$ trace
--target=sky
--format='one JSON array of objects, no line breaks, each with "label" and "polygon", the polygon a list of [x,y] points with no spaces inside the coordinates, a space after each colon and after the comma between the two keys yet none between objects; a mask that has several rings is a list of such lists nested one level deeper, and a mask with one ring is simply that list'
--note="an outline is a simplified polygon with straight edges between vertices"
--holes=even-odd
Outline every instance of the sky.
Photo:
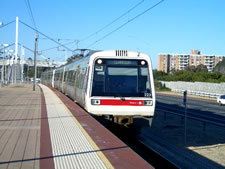
[{"label": "sky", "polygon": [[[153,68],[157,68],[159,52],[160,53],[189,54],[191,49],[196,49],[200,50],[202,54],[225,56],[225,0],[166,0],[162,1],[158,0],[94,0],[5,0],[1,0],[0,17],[0,22],[6,24],[15,20],[17,15],[19,18],[19,43],[26,47],[25,52],[25,58],[34,57],[32,50],[34,50],[35,35],[35,31],[23,24],[24,23],[40,31],[38,41],[38,50],[39,54],[38,59],[50,58],[50,60],[59,61],[65,61],[66,58],[72,55],[72,51],[78,48],[97,50],[126,49],[145,53],[149,55],[152,60]],[[10,24],[0,28],[0,44],[11,44],[15,43],[15,32],[16,22]],[[45,35],[62,44],[70,44],[65,46],[71,50],[66,50],[61,46],[54,42],[46,38]],[[34,21],[34,23],[29,12],[29,2]],[[160,2],[160,4],[151,9],[149,8]],[[125,15],[116,21],[118,17]],[[103,28],[110,23],[109,27]],[[21,51],[19,46],[19,56]],[[15,48],[12,45],[10,49]],[[50,48],[54,49],[46,50]]]}]

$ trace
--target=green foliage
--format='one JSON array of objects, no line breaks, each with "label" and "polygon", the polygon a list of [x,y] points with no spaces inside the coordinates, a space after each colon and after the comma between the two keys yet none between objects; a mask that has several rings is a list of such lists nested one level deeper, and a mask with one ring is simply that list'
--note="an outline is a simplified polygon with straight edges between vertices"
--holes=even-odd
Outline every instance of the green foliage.
[{"label": "green foliage", "polygon": [[187,72],[191,72],[189,73],[196,72],[208,72],[207,66],[206,66],[202,64],[198,65],[197,67],[190,65],[192,66],[188,66],[184,68],[184,71]]},{"label": "green foliage", "polygon": [[196,68],[196,72],[208,72],[207,66],[206,66],[202,64],[198,65]]},{"label": "green foliage", "polygon": [[162,86],[161,82],[160,82],[156,80],[154,81],[155,85],[155,89],[158,91],[170,91],[172,90],[164,86]]},{"label": "green foliage", "polygon": [[32,68],[30,68],[28,72],[28,77],[30,78],[34,77],[34,69]]},{"label": "green foliage", "polygon": [[218,72],[222,74],[223,75],[225,75],[225,59],[224,59],[221,61],[215,66],[214,71],[214,72]]},{"label": "green foliage", "polygon": [[184,71],[189,72],[196,72],[196,67],[194,66],[188,66],[184,68]]},{"label": "green foliage", "polygon": [[[34,76],[34,68],[33,67],[29,67],[29,71],[27,67],[24,67],[24,76],[26,77],[33,78]],[[37,67],[37,78],[40,78],[41,77],[41,73],[45,71],[47,69],[45,68]]]},{"label": "green foliage", "polygon": [[[159,71],[155,71],[154,73],[154,76],[155,80],[168,81],[182,81],[193,82],[197,81],[202,82],[211,82],[216,83],[225,82],[225,76],[218,72],[210,73],[212,72],[206,72],[204,66],[203,68],[202,66],[198,68],[198,71],[196,67],[196,70],[195,70],[191,68],[191,69],[188,68],[183,71],[177,71],[173,74],[169,74],[164,72]],[[200,72],[199,71],[199,70],[204,70]]]},{"label": "green foliage", "polygon": [[154,73],[154,76],[156,80],[159,79],[161,79],[167,76],[169,74],[162,71],[158,71],[156,70],[152,73]]}]

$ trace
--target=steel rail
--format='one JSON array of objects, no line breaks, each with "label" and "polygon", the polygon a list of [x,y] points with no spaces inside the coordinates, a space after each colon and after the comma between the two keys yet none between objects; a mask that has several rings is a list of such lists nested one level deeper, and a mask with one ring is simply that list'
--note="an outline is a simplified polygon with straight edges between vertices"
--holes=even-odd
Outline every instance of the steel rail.
[{"label": "steel rail", "polygon": [[[225,127],[225,121],[220,119],[214,118],[215,119],[218,121],[223,121],[221,122],[216,122],[209,119],[211,118],[205,119],[196,117],[188,115],[186,117],[190,119],[191,119],[203,122],[212,124],[217,126],[224,127]],[[168,111],[170,110],[161,109],[157,107],[156,106],[156,111],[162,112],[164,113],[168,113],[183,117],[185,117],[185,116],[184,114],[180,114],[184,112],[182,112],[176,113],[178,112],[172,112],[172,110]]]},{"label": "steel rail", "polygon": [[[197,116],[208,119],[211,119],[225,123],[225,120],[219,118],[206,116],[204,115],[191,112],[188,112],[188,114],[192,114],[193,116]],[[158,107],[162,107],[167,109],[168,111],[168,109],[174,111],[178,111],[180,113],[185,113],[185,110],[183,109],[184,110],[176,108],[169,108],[171,107],[168,108],[167,106],[159,105],[161,106],[157,105],[156,109]],[[218,114],[217,116],[219,116]],[[188,108],[187,109],[188,111]]]}]

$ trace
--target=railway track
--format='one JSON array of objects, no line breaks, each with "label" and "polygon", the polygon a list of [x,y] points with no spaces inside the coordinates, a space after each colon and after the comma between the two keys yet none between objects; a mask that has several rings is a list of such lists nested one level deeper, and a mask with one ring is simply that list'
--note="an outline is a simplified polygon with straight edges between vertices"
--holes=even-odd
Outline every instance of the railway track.
[{"label": "railway track", "polygon": [[[211,124],[216,125],[221,127],[225,127],[225,123],[224,114],[219,114],[215,113],[216,110],[213,111],[213,112],[205,110],[200,110],[196,108],[190,107],[189,108],[190,104],[192,107],[194,104],[189,103],[187,109],[187,118],[194,119],[192,120],[202,121],[202,122]],[[174,104],[172,105],[165,103],[157,101],[156,108],[157,111],[160,111],[169,114],[175,114],[173,115],[184,117],[185,115],[185,109],[182,103]],[[177,103],[176,101],[175,103]]]},{"label": "railway track", "polygon": [[[184,137],[182,132],[184,132],[184,128],[179,117],[182,113],[182,112],[171,110],[168,113],[165,109],[161,111],[156,107],[156,114],[155,119],[157,115],[158,120],[153,121],[154,126],[161,124],[160,130],[155,131],[156,127],[144,127],[144,130],[138,130],[134,127],[126,127],[114,124],[102,118],[98,117],[97,120],[113,133],[137,153],[144,159],[156,168],[191,168],[195,167],[200,168],[221,168],[221,166],[216,163],[193,151],[187,149],[186,147],[191,146],[195,146],[196,141],[200,144],[205,146],[213,144],[222,143],[224,139],[217,137],[221,135],[221,131],[224,126],[221,122],[221,120],[217,121],[210,119],[203,118],[190,113],[189,112],[188,117],[194,121],[189,120],[188,129],[188,141],[187,145],[183,145]],[[210,123],[211,125],[207,126],[203,125],[203,129],[199,128],[199,122],[202,123]],[[159,133],[164,133],[167,132],[167,136],[161,137]],[[207,134],[213,129],[215,135]],[[168,114],[168,122],[165,118],[165,113]],[[143,118],[139,125],[144,125]],[[195,136],[194,132],[197,132],[198,140]],[[175,138],[175,140],[171,141],[170,138]],[[204,136],[203,140],[200,139]],[[197,130],[195,126],[198,126]],[[218,136],[215,134],[218,133]]]},{"label": "railway track", "polygon": [[[202,163],[205,159],[195,155],[191,155],[183,150],[179,149],[172,145],[167,143],[163,138],[156,138],[153,132],[152,135],[147,131],[141,132],[140,128],[132,126],[128,126],[128,127],[120,125],[113,123],[106,118],[99,116],[92,116],[109,130],[134,151],[150,164],[156,168],[182,168],[182,166],[190,166],[187,168],[191,168],[194,166],[202,166],[199,168],[211,168],[215,165],[210,162]],[[140,126],[143,126],[143,120],[141,117],[142,121],[138,122]],[[156,107],[157,114],[161,113]],[[156,149],[161,146],[163,150]],[[167,156],[173,156],[172,159]],[[145,128],[151,128],[145,126]],[[144,138],[149,137],[145,140]],[[155,123],[159,124],[157,121]],[[166,127],[165,125],[163,129]],[[177,115],[174,116],[178,117]]]},{"label": "railway track", "polygon": [[107,119],[100,117],[95,117],[97,116],[93,117],[97,120],[109,130],[126,144],[134,151],[138,154],[149,163],[155,167],[156,169],[159,168],[178,168],[166,159],[164,158],[156,152],[152,150],[139,141],[138,137],[139,133],[139,130],[133,126],[126,127],[124,126],[113,123]]}]

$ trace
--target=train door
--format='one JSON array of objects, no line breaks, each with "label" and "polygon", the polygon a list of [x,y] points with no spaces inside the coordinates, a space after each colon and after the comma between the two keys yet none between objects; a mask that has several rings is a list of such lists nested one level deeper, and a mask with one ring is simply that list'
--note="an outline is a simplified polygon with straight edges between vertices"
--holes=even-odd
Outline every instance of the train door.
[{"label": "train door", "polygon": [[77,102],[77,91],[78,77],[80,69],[80,66],[78,66],[75,74],[75,79],[74,92],[74,101]]},{"label": "train door", "polygon": [[60,70],[59,77],[59,91],[63,92],[62,91],[62,87],[63,79],[63,72],[64,71]]},{"label": "train door", "polygon": [[88,79],[89,71],[89,67],[87,67],[86,66],[83,80],[83,84],[82,97],[82,102],[84,106],[85,108],[86,106],[86,99],[87,89]]},{"label": "train door", "polygon": [[62,93],[64,93],[64,87],[65,83],[64,85],[65,81],[65,66],[63,69],[62,77],[62,81],[61,85]]},{"label": "train door", "polygon": [[58,71],[55,71],[54,82],[54,86],[57,90],[58,88]]},{"label": "train door", "polygon": [[65,95],[69,94],[67,93],[68,91],[67,90],[68,82],[68,78],[69,70],[68,72],[65,68],[64,78],[63,91],[65,94]]}]

